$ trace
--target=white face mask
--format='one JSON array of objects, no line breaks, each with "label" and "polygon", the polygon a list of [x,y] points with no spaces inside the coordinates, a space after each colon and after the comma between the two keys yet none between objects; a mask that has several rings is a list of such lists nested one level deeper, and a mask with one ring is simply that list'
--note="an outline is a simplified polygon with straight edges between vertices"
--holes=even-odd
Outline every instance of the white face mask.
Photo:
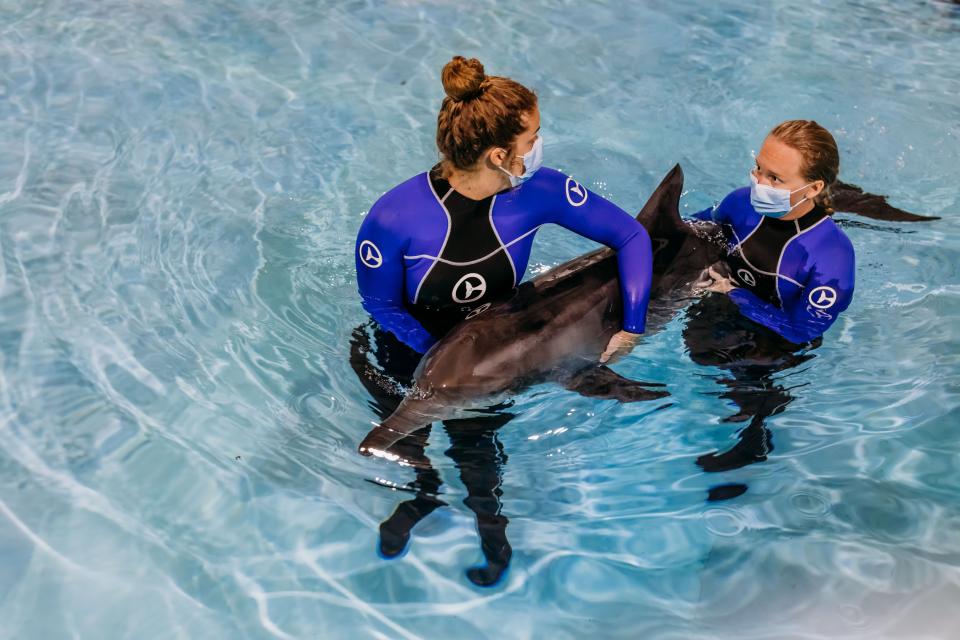
[{"label": "white face mask", "polygon": [[528,180],[541,168],[543,161],[543,140],[542,136],[538,136],[530,150],[520,158],[523,162],[524,170],[523,174],[519,176],[515,176],[501,166],[497,166],[500,170],[507,174],[510,180],[511,187],[515,188],[521,185]]},{"label": "white face mask", "polygon": [[791,206],[790,201],[791,195],[814,184],[810,183],[792,191],[759,183],[757,178],[751,170],[750,174],[751,184],[751,191],[750,196],[751,204],[757,213],[774,218],[782,218],[786,216],[797,206],[809,199],[805,197],[796,204]]}]

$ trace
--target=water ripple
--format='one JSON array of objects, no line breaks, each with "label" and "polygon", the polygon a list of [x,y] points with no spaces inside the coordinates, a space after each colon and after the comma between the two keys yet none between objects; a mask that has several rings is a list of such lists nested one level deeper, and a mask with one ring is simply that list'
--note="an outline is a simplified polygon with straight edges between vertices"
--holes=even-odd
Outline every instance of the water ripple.
[{"label": "water ripple", "polygon": [[[0,5],[0,450],[0,613],[4,637],[314,637],[325,634],[379,637],[726,637],[871,638],[942,637],[960,623],[952,605],[960,595],[960,446],[950,437],[960,417],[960,234],[949,218],[960,209],[952,168],[960,165],[956,10],[951,6],[842,3],[576,5],[363,1],[344,4],[54,2]],[[615,367],[624,375],[667,384],[670,405],[589,400],[546,384],[518,396],[500,440],[508,457],[500,489],[514,555],[511,571],[495,590],[475,589],[462,572],[482,558],[467,493],[441,427],[434,428],[429,447],[446,504],[418,526],[406,557],[386,562],[375,555],[379,523],[410,495],[411,469],[355,456],[355,445],[375,417],[349,362],[349,336],[365,319],[355,292],[353,242],[361,218],[384,190],[433,163],[439,67],[454,53],[479,54],[491,73],[512,75],[539,91],[550,160],[628,209],[637,208],[664,169],[681,160],[689,180],[681,207],[694,212],[741,183],[759,132],[789,114],[815,117],[836,132],[844,157],[843,177],[945,221],[904,231],[888,224],[845,227],[858,252],[858,296],[810,363],[777,379],[796,399],[768,422],[774,448],[765,463],[709,475],[693,463],[700,455],[734,446],[740,425],[722,420],[735,411],[720,395],[725,372],[690,363],[683,340],[682,313]],[[531,263],[537,273],[593,245],[561,229],[542,230]],[[718,485],[749,488],[729,502],[704,502]]]}]

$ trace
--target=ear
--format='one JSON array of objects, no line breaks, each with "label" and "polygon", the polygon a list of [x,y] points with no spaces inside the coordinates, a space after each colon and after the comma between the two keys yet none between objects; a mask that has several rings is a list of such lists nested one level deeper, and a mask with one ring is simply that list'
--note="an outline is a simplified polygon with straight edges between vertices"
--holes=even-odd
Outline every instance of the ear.
[{"label": "ear", "polygon": [[501,167],[503,166],[508,156],[508,152],[504,148],[494,147],[488,152],[488,159],[493,165]]},{"label": "ear", "polygon": [[806,196],[812,199],[820,195],[823,191],[825,187],[825,182],[822,180],[816,180],[811,186],[811,192]]}]

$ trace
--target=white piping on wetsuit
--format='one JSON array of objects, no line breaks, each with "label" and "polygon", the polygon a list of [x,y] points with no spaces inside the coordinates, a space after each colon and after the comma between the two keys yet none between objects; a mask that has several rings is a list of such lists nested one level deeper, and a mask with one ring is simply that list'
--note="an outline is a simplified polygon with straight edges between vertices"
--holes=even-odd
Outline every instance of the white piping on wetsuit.
[{"label": "white piping on wetsuit", "polygon": [[[761,219],[757,224],[744,239],[744,240],[738,243],[738,246],[741,245],[750,239],[759,229],[762,225],[766,219],[766,216],[761,215]],[[734,229],[734,234],[736,237],[736,233]],[[733,226],[731,224],[731,229]]]},{"label": "white piping on wetsuit", "polygon": [[[479,263],[484,261],[495,255],[500,251],[504,251],[509,247],[537,231],[543,225],[538,226],[523,234],[506,244],[501,243],[501,247],[480,258],[471,261],[463,262],[458,262],[445,259],[438,256],[433,256],[428,254],[424,254],[413,256],[404,255],[403,258],[408,260],[423,259],[430,259],[436,262],[441,262],[453,266],[467,266]],[[516,280],[516,272],[511,258],[510,262],[514,270]],[[498,240],[500,236],[497,234]],[[509,259],[509,252],[507,254]]]},{"label": "white piping on wetsuit", "polygon": [[[791,242],[800,236],[816,227],[830,216],[825,216],[806,229],[800,229],[799,223],[799,219],[794,220],[797,233],[785,242],[782,248],[777,264],[777,270],[779,274],[781,264],[787,248]],[[783,301],[779,289],[779,279],[777,279],[775,283],[775,287],[778,298],[783,306]],[[806,287],[793,280],[782,276],[786,279],[798,285],[802,290]]]},{"label": "white piping on wetsuit", "polygon": [[488,215],[489,223],[496,237],[510,264],[513,275],[513,284],[515,287],[518,283],[518,277],[514,263],[510,254],[503,242],[497,230],[493,220],[493,214],[495,201],[497,196],[494,195],[491,202]]},{"label": "white piping on wetsuit", "polygon": [[[427,174],[426,178],[432,194],[433,194],[447,218],[447,227],[444,240],[440,250],[441,256],[448,241],[452,227],[452,219],[444,203],[445,200],[454,190],[452,186],[442,199],[438,195],[435,190],[432,182]],[[430,266],[425,274],[418,284],[414,297],[413,304],[417,303],[420,291],[429,274],[436,265],[436,261]]]},{"label": "white piping on wetsuit", "polygon": [[[729,225],[735,238],[737,239],[737,243],[733,249],[738,252],[746,264],[752,268],[756,272],[774,277],[778,279],[783,278],[788,281],[793,283],[799,287],[803,288],[803,285],[789,277],[781,274],[768,272],[758,268],[751,263],[747,258],[745,254],[742,250],[741,246],[759,227],[764,220],[762,219],[746,238],[742,242],[739,238],[733,224]],[[779,261],[777,268],[779,272]],[[789,244],[790,240],[784,245]],[[778,285],[779,280],[776,281]]]}]

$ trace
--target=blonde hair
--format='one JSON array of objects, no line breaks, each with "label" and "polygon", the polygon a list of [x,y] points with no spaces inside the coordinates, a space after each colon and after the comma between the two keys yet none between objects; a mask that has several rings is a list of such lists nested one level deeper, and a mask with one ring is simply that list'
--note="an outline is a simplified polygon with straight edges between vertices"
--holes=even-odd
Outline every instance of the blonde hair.
[{"label": "blonde hair", "polygon": [[823,180],[825,187],[814,201],[827,209],[828,213],[833,213],[833,204],[831,194],[831,186],[836,182],[839,172],[839,151],[835,140],[828,130],[812,120],[791,120],[779,124],[770,131],[770,135],[799,152],[802,158],[801,172],[807,181]]}]

